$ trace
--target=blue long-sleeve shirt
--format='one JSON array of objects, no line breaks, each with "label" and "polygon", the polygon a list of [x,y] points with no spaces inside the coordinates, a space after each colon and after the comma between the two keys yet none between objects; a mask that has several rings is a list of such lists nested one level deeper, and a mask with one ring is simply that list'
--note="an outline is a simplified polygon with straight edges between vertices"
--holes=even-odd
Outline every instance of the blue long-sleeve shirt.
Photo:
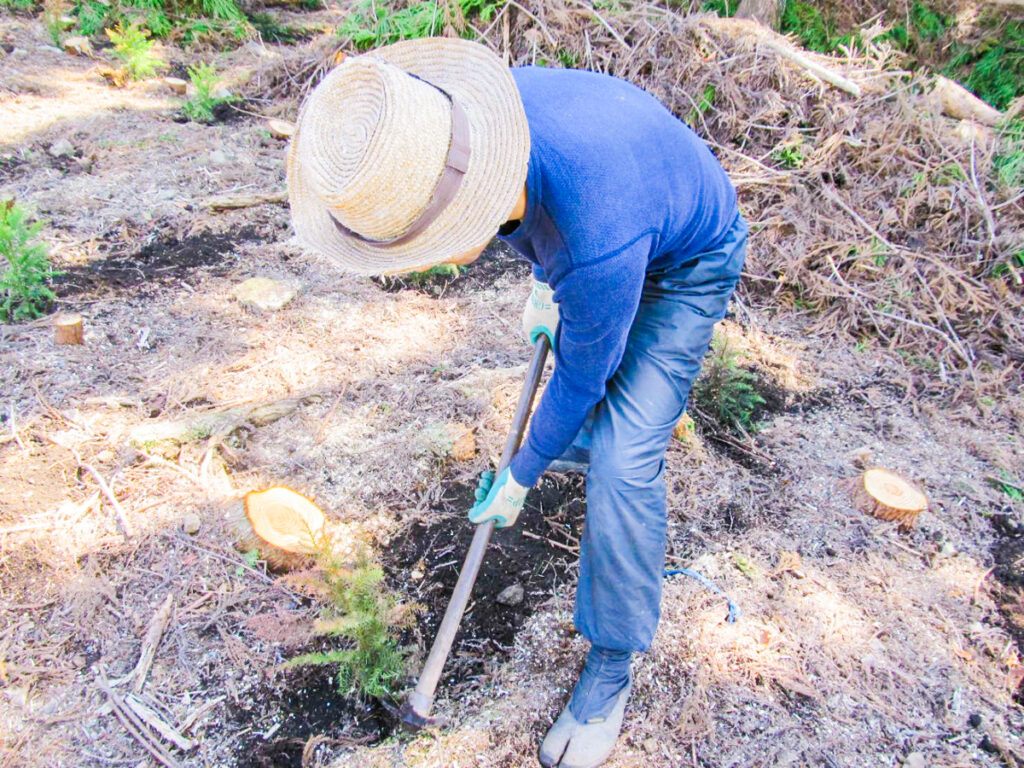
[{"label": "blue long-sleeve shirt", "polygon": [[527,180],[527,209],[519,226],[503,239],[533,263],[535,276],[551,285],[561,315],[555,343],[555,370],[533,418],[529,436],[511,464],[512,475],[523,485],[534,485],[549,463],[568,447],[592,407],[604,397],[607,383],[622,360],[628,333],[637,310],[646,272],[679,264],[718,243],[737,216],[736,192],[723,169],[703,141],[651,95],[620,79],[592,72],[526,67],[512,70],[529,121],[531,148]]}]

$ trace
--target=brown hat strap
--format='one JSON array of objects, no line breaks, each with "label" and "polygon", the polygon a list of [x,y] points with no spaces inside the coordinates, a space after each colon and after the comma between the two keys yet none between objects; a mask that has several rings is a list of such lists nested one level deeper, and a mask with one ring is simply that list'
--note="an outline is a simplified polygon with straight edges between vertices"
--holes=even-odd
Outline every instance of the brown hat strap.
[{"label": "brown hat strap", "polygon": [[424,79],[408,73],[412,76],[434,87],[448,98],[451,104],[451,136],[445,167],[428,204],[406,232],[396,238],[388,240],[375,240],[367,238],[347,228],[332,215],[331,219],[343,234],[374,245],[398,245],[404,243],[420,234],[431,225],[454,199],[461,185],[469,164],[471,154],[469,121],[466,113],[457,100],[444,90]]}]

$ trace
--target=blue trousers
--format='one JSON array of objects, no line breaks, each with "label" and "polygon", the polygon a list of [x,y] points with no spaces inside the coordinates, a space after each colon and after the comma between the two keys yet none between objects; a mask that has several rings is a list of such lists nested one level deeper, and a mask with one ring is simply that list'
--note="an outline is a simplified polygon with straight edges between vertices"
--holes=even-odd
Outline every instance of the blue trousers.
[{"label": "blue trousers", "polygon": [[710,343],[714,324],[723,318],[744,264],[748,225],[739,215],[722,243],[677,266],[647,274],[638,311],[630,331],[622,362],[608,384],[606,396],[594,409],[573,445],[590,451],[587,477],[587,513],[581,545],[580,569],[574,620],[578,629],[595,647],[617,651],[644,651],[650,646],[658,623],[667,531],[664,457],[671,434],[686,408],[688,395]]}]

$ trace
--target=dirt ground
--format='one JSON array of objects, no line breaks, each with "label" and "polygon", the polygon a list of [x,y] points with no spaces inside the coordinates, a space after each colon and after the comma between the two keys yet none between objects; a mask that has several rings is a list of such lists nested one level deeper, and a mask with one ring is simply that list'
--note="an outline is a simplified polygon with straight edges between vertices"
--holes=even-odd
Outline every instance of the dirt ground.
[{"label": "dirt ground", "polygon": [[[284,143],[268,135],[263,118],[243,112],[210,126],[175,122],[176,98],[157,81],[111,89],[91,61],[53,49],[41,23],[26,16],[0,15],[0,191],[34,207],[60,268],[58,309],[81,313],[87,330],[83,347],[56,347],[48,320],[0,328],[0,766],[156,766],[117,718],[102,688],[132,673],[150,620],[169,595],[174,609],[138,698],[194,742],[188,751],[163,744],[181,766],[517,766],[534,765],[537,741],[562,708],[586,649],[571,622],[578,533],[585,511],[581,478],[551,475],[532,494],[520,526],[497,536],[438,696],[445,725],[414,737],[398,733],[389,706],[342,697],[325,668],[283,669],[286,659],[327,645],[310,632],[319,607],[237,550],[229,514],[247,490],[284,483],[314,498],[336,525],[379,552],[390,585],[426,607],[409,636],[412,674],[430,645],[471,532],[463,517],[476,476],[497,459],[529,354],[517,327],[529,270],[496,245],[458,280],[381,282],[344,275],[291,244],[287,208],[273,203],[219,214],[201,204],[209,196],[281,190]],[[609,766],[1024,766],[1021,644],[1024,640],[1024,505],[998,486],[1019,481],[1024,459],[1024,406],[1018,394],[954,405],[941,395],[921,397],[897,358],[810,332],[805,317],[758,300],[744,287],[723,329],[766,397],[761,430],[750,443],[711,432],[669,450],[670,567],[695,568],[726,591],[743,613],[727,624],[725,600],[681,575],[665,579],[662,622],[652,651],[639,657],[624,733]],[[865,463],[897,470],[925,488],[932,505],[909,533],[854,510],[844,484]],[[169,451],[132,438],[135,429],[235,408],[285,403],[270,420],[250,417],[231,431],[201,435]],[[288,51],[251,43],[228,53],[197,52],[258,93],[263,70]],[[253,275],[298,286],[298,298],[279,311],[258,315],[238,305],[231,289]],[[435,437],[450,425],[474,431],[474,457],[455,461]],[[493,598],[516,582],[525,588],[522,604],[502,607]],[[103,477],[132,531],[128,537],[96,477]],[[72,157],[53,157],[48,150],[60,138],[72,142]],[[272,104],[249,102],[247,112],[282,113]]]}]

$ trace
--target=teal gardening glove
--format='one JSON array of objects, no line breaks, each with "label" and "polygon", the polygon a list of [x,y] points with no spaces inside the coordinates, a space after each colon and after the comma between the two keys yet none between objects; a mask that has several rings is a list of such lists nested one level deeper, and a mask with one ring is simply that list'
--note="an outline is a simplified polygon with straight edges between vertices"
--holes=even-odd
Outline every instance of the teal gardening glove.
[{"label": "teal gardening glove", "polygon": [[523,506],[528,489],[517,482],[507,467],[494,479],[493,471],[483,472],[475,494],[476,502],[467,515],[472,523],[479,524],[494,520],[498,529],[514,525]]},{"label": "teal gardening glove", "polygon": [[522,318],[524,335],[531,344],[535,344],[541,334],[547,335],[552,348],[554,348],[554,337],[559,321],[558,305],[553,299],[553,291],[547,284],[534,279],[531,292],[525,305]]}]

